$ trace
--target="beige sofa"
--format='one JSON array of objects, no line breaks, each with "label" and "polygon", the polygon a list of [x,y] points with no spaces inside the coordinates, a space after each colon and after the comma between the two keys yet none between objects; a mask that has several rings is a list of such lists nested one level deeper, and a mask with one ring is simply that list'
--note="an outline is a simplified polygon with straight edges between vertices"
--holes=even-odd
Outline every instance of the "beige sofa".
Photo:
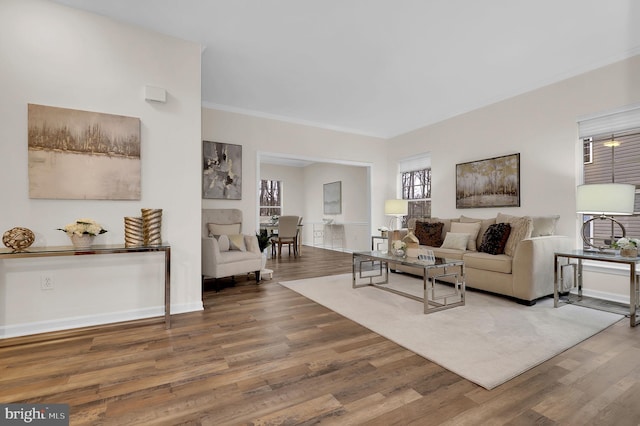
[{"label": "beige sofa", "polygon": [[255,273],[257,284],[260,280],[260,272],[262,268],[262,255],[260,251],[256,235],[242,235],[242,211],[238,209],[202,209],[202,272],[203,278],[219,278],[251,273]]},{"label": "beige sofa", "polygon": [[[533,305],[537,299],[553,294],[554,274],[554,252],[571,249],[571,242],[568,237],[555,235],[555,224],[559,216],[533,217],[517,217],[499,213],[495,218],[485,219],[476,219],[463,216],[453,219],[428,218],[420,220],[429,223],[443,223],[442,232],[442,240],[446,239],[448,233],[459,235],[451,232],[452,228],[458,231],[470,227],[464,224],[479,223],[477,235],[470,239],[466,247],[451,248],[420,245],[418,249],[431,249],[437,257],[463,259],[465,263],[465,279],[467,287],[507,296],[525,304]],[[510,249],[506,254],[490,254],[476,250],[481,246],[487,229],[494,223],[509,223],[512,231],[507,245]],[[390,251],[394,240],[405,238],[408,230],[398,231],[388,239]],[[419,274],[420,270],[396,264],[396,270]],[[409,231],[415,232],[416,220],[409,220]]]}]

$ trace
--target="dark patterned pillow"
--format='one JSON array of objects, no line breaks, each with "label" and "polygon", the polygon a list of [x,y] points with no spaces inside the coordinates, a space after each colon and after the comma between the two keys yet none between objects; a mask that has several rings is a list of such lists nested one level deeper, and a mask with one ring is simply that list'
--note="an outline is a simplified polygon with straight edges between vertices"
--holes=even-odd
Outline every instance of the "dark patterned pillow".
[{"label": "dark patterned pillow", "polygon": [[489,226],[486,232],[484,233],[482,241],[478,250],[479,252],[483,252],[494,255],[500,254],[504,254],[507,241],[511,231],[511,227],[509,223],[497,223]]},{"label": "dark patterned pillow", "polygon": [[434,247],[439,247],[443,244],[442,231],[444,224],[440,222],[431,223],[416,221],[414,234],[418,239],[420,245],[424,245]]}]

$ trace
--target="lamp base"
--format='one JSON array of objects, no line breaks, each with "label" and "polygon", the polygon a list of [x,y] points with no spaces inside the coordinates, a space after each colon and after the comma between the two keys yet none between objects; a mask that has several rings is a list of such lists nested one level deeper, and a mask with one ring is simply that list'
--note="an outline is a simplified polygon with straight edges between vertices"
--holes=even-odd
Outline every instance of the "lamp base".
[{"label": "lamp base", "polygon": [[[612,248],[611,244],[596,245],[591,242],[596,239],[589,237],[591,227],[591,223],[597,220],[608,220],[612,222],[612,234],[609,241],[614,242],[615,238],[613,234],[613,226],[616,225],[621,229],[622,233],[622,237],[626,237],[626,231],[623,225],[612,217],[601,215],[602,216],[595,217],[585,222],[582,227],[582,238],[585,245],[591,247],[596,248],[602,254],[604,250]],[[603,243],[606,243],[606,240],[603,240]]]}]

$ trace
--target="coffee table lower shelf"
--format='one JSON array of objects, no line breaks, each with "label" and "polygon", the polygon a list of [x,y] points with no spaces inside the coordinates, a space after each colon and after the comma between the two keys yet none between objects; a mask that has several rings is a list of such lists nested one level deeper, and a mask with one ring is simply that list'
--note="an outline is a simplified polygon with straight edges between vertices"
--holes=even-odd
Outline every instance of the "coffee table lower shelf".
[{"label": "coffee table lower shelf", "polygon": [[[464,261],[455,259],[435,258],[435,261],[420,260],[416,258],[398,257],[387,253],[376,251],[368,252],[354,252],[352,263],[352,285],[354,289],[365,287],[373,287],[419,301],[424,304],[424,313],[427,314],[465,305]],[[418,296],[389,286],[389,275],[390,265],[402,264],[403,265],[422,269],[423,285],[423,296]],[[436,280],[449,277],[453,279],[453,288],[436,286]]]}]

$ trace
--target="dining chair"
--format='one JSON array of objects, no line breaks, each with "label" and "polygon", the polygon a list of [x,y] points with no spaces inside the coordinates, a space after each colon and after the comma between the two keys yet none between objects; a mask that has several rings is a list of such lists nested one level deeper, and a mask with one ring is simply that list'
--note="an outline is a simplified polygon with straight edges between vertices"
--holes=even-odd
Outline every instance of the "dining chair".
[{"label": "dining chair", "polygon": [[281,257],[282,246],[286,244],[289,250],[289,255],[291,255],[291,248],[293,245],[293,251],[294,257],[297,257],[298,251],[297,247],[298,235],[298,230],[299,216],[280,216],[278,224],[278,234],[272,240],[273,245],[272,254],[275,254],[275,246],[278,246],[278,257]]}]

